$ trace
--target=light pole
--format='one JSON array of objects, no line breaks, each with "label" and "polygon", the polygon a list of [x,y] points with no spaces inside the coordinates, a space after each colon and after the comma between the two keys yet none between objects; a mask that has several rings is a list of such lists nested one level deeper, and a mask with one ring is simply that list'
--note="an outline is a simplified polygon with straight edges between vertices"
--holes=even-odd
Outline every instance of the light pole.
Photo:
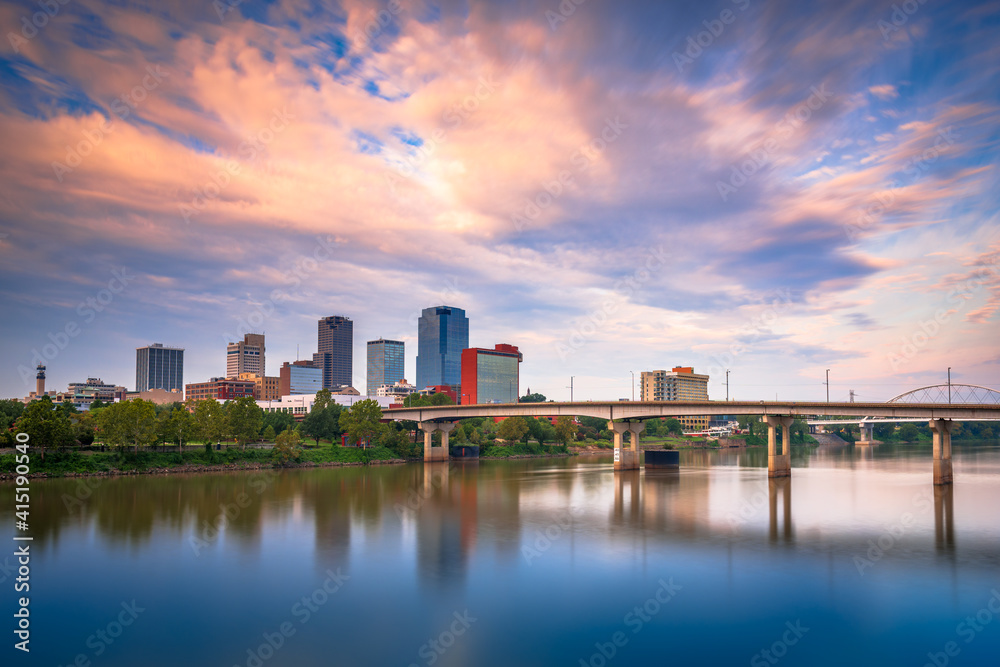
[{"label": "light pole", "polygon": [[830,369],[826,369],[826,402],[830,403],[829,392],[830,387],[829,382],[829,375]]},{"label": "light pole", "polygon": [[635,390],[634,381],[634,371],[630,371],[632,378],[632,400],[634,403],[634,388]]},{"label": "light pole", "polygon": [[949,405],[951,402],[951,384],[950,375],[951,367],[948,367],[948,399]]},{"label": "light pole", "polygon": [[568,388],[570,388],[571,392],[571,401],[569,402],[573,402],[573,381],[575,376],[571,376],[571,383]]},{"label": "light pole", "polygon": [[729,399],[729,378],[730,370],[726,368],[725,374],[726,372],[726,383],[725,381],[726,389],[726,400],[728,403]]}]

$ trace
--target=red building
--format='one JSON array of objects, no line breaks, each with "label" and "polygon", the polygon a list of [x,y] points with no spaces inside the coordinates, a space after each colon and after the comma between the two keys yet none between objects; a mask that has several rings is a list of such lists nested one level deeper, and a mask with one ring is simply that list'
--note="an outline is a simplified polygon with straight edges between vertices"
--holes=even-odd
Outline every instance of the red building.
[{"label": "red building", "polygon": [[519,393],[519,364],[523,361],[523,356],[517,347],[509,344],[496,344],[494,349],[478,348],[467,348],[462,351],[461,360],[461,382],[462,404],[497,403],[516,403]]},{"label": "red building", "polygon": [[199,401],[213,398],[219,401],[232,400],[245,396],[254,397],[255,382],[217,377],[207,382],[189,384],[185,385],[185,396],[195,401]]}]

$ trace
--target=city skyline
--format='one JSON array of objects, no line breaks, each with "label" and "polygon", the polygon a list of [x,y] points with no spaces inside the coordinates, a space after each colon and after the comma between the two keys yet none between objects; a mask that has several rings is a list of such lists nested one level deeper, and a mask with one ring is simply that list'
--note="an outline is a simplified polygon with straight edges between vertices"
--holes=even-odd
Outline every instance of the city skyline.
[{"label": "city skyline", "polygon": [[[345,313],[355,322],[352,385],[364,389],[367,339],[398,339],[416,352],[418,315],[428,305],[446,303],[470,312],[478,342],[509,341],[525,354],[521,384],[556,400],[568,400],[571,376],[577,400],[629,398],[632,372],[683,365],[710,376],[709,397],[721,400],[728,368],[731,398],[823,400],[829,368],[831,400],[875,401],[946,379],[996,387],[1000,376],[997,336],[1000,304],[1000,190],[997,186],[998,52],[988,3],[921,4],[898,16],[893,3],[849,3],[806,8],[790,3],[726,2],[704,5],[583,2],[568,16],[546,6],[491,3],[430,7],[350,3],[306,17],[296,5],[242,3],[221,14],[210,4],[176,7],[154,19],[139,10],[83,0],[64,5],[42,28],[3,51],[1,114],[8,131],[0,190],[1,299],[10,323],[0,335],[0,396],[23,397],[33,388],[36,363],[46,364],[50,389],[93,377],[130,387],[136,349],[156,342],[186,350],[184,378],[198,382],[222,375],[219,350],[249,332],[267,333],[272,367],[314,353],[316,321],[331,312]],[[26,7],[4,5],[0,22],[17,36]],[[403,375],[416,380],[416,355],[410,352]]]}]

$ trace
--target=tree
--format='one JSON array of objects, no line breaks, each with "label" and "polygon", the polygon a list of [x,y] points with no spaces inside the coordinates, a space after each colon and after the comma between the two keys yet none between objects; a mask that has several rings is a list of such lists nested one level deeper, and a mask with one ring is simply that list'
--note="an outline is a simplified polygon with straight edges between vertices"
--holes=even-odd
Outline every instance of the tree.
[{"label": "tree", "polygon": [[41,399],[30,403],[22,412],[15,425],[16,433],[26,433],[29,437],[29,445],[41,451],[41,459],[44,461],[46,447],[61,447],[67,445],[73,439],[69,416],[64,411],[57,409],[49,397],[45,396]]},{"label": "tree", "polygon": [[96,399],[90,404],[89,411],[93,413],[95,411],[100,410],[106,407],[107,405],[99,399]]},{"label": "tree", "polygon": [[226,405],[226,420],[228,424],[229,432],[235,439],[241,450],[245,450],[246,443],[256,438],[263,425],[263,412],[251,396],[242,396],[233,401],[229,401]]},{"label": "tree", "polygon": [[71,418],[72,434],[77,443],[83,446],[88,446],[92,444],[96,436],[95,425],[96,427],[96,420],[95,416],[89,412],[83,412],[76,415]]},{"label": "tree", "polygon": [[806,422],[800,419],[794,419],[789,429],[792,441],[794,442],[803,443],[808,432],[808,426]]},{"label": "tree", "polygon": [[315,403],[311,412],[306,416],[301,425],[303,435],[314,438],[318,446],[321,438],[325,438],[330,440],[332,444],[336,445],[342,433],[340,426],[340,415],[343,411],[343,407],[331,401],[318,410],[319,402]]},{"label": "tree", "polygon": [[892,438],[895,432],[896,427],[895,424],[889,423],[880,423],[875,425],[874,424],[873,432],[875,438],[881,441],[886,441]]},{"label": "tree", "polygon": [[339,425],[343,432],[347,434],[352,443],[366,445],[385,430],[385,426],[381,423],[382,413],[379,403],[370,399],[355,402],[348,410],[341,412],[339,419]]},{"label": "tree", "polygon": [[273,412],[264,412],[264,419],[265,431],[267,427],[271,427],[275,434],[279,434],[283,431],[294,427],[295,423],[294,417],[290,413],[282,411],[277,411]]},{"label": "tree", "polygon": [[222,406],[213,398],[195,402],[194,419],[194,430],[198,437],[208,443],[220,442],[223,435],[226,431],[225,414]]},{"label": "tree", "polygon": [[543,445],[545,436],[544,423],[542,420],[534,418],[528,418],[526,421],[528,428],[528,437],[529,437],[537,441],[539,445]]},{"label": "tree", "polygon": [[313,411],[317,410],[321,410],[334,403],[331,392],[327,387],[319,390],[315,396],[313,407]]},{"label": "tree", "polygon": [[275,441],[275,446],[272,451],[272,455],[277,464],[281,466],[285,466],[293,460],[298,460],[301,455],[301,450],[299,447],[300,437],[297,431],[292,429],[288,429],[279,434]]},{"label": "tree", "polygon": [[174,407],[169,416],[168,428],[172,441],[177,442],[180,452],[183,453],[184,442],[192,437],[195,430],[194,416],[188,410],[183,407]]},{"label": "tree", "polygon": [[527,421],[522,416],[515,416],[504,419],[501,423],[497,435],[501,439],[510,443],[515,443],[523,439],[529,433]]},{"label": "tree", "polygon": [[274,427],[270,425],[265,426],[262,436],[265,442],[269,441],[274,443],[276,436]]},{"label": "tree", "polygon": [[539,393],[526,393],[526,395],[517,399],[521,403],[541,403],[547,400],[545,396]]},{"label": "tree", "polygon": [[104,443],[123,448],[129,445],[134,446],[136,454],[139,447],[156,443],[158,434],[154,403],[137,398],[132,400],[115,403],[103,409],[98,417]]},{"label": "tree", "polygon": [[433,406],[454,405],[455,401],[447,394],[443,393],[436,393],[431,395],[429,405]]},{"label": "tree", "polygon": [[917,440],[919,435],[919,431],[916,425],[912,423],[903,423],[899,430],[899,436],[901,441],[908,442],[913,442]]},{"label": "tree", "polygon": [[573,422],[572,418],[565,416],[558,417],[555,427],[556,438],[566,446],[574,439],[577,431],[577,427]]},{"label": "tree", "polygon": [[464,443],[468,440],[464,425],[458,422],[449,437],[449,442],[460,443]]},{"label": "tree", "polygon": [[675,418],[668,418],[665,425],[668,434],[675,435],[679,436],[683,434],[683,428],[681,422]]}]

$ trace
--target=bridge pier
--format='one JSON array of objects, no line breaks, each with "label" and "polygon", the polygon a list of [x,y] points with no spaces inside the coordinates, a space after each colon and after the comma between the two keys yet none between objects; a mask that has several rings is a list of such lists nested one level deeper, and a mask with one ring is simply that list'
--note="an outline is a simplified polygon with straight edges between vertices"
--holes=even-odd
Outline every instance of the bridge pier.
[{"label": "bridge pier", "polygon": [[860,439],[856,444],[866,445],[870,445],[874,443],[874,424],[870,423],[862,422],[859,424],[860,430]]},{"label": "bridge pier", "polygon": [[[424,462],[449,461],[449,433],[456,425],[451,422],[444,423],[426,422],[421,422],[417,425],[424,433]],[[435,431],[441,431],[441,446],[434,447],[432,438]]]},{"label": "bridge pier", "polygon": [[[790,427],[794,419],[790,416],[765,416],[768,429],[768,477],[787,477],[791,476],[790,455],[790,448],[791,442]],[[776,429],[780,426],[782,430],[782,454],[777,453],[777,438]]]},{"label": "bridge pier", "polygon": [[[608,421],[608,430],[612,431],[614,446],[614,471],[629,470],[635,470],[640,468],[639,434],[645,429],[645,422],[618,422]],[[623,448],[623,435],[627,432],[631,433],[630,449]]]},{"label": "bridge pier", "polygon": [[952,484],[953,478],[951,447],[951,433],[952,421],[948,419],[931,419],[928,426],[933,430],[933,485],[939,485]]}]

